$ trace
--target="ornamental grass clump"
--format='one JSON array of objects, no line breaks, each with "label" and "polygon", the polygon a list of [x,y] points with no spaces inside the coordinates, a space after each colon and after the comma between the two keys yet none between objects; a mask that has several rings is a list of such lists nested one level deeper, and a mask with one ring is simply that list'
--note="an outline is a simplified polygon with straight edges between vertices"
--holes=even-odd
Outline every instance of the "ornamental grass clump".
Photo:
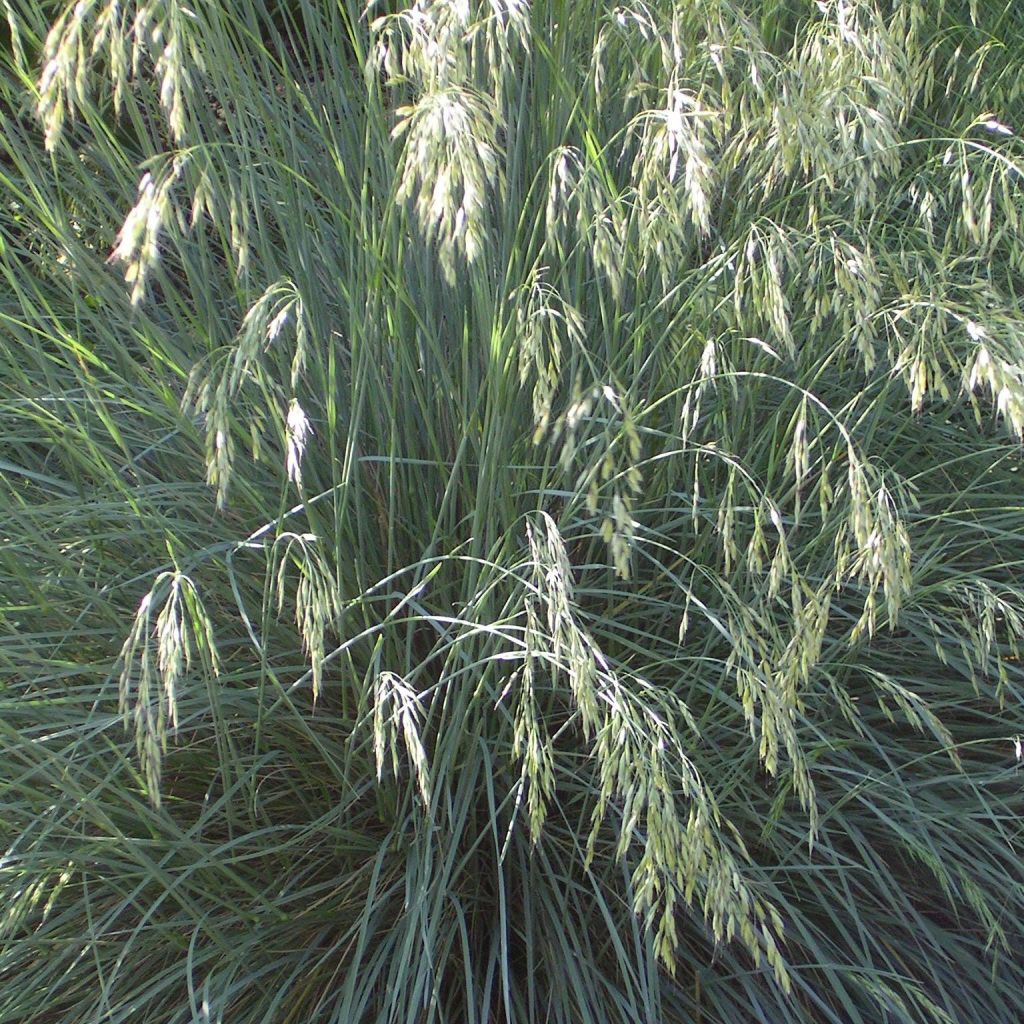
[{"label": "ornamental grass clump", "polygon": [[1024,507],[1019,480],[1024,421],[1023,22],[1009,2],[656,0],[595,8],[558,1],[83,0],[76,4],[7,0],[2,71],[0,270],[0,1023],[651,1024],[1017,1024],[1024,1016],[1024,670]]}]

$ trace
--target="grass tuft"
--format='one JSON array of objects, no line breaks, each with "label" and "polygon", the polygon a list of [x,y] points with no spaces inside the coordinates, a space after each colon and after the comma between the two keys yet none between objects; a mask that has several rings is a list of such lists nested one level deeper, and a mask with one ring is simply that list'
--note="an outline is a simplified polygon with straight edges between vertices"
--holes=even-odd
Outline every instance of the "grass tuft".
[{"label": "grass tuft", "polygon": [[650,0],[588,10],[557,0],[419,0],[405,4],[299,0],[8,2],[0,74],[0,338],[0,1024],[271,1022],[937,1024],[1017,1024],[1024,1016],[1021,741],[1024,731],[1024,507],[1019,498],[1024,417],[1022,24],[1011,3]]}]

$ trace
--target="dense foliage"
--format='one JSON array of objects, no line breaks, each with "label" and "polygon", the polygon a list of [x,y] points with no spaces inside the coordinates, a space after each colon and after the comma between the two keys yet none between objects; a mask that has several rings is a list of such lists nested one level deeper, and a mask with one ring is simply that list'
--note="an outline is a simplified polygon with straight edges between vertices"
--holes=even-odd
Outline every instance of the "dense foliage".
[{"label": "dense foliage", "polygon": [[1023,513],[1019,482],[1024,409],[1023,19],[1010,0],[636,0],[618,7],[549,0],[418,0],[409,7],[342,0],[87,0],[69,5],[6,0],[0,134],[0,907],[0,1024],[694,1022],[705,1024],[1018,1024],[1024,1018]]}]

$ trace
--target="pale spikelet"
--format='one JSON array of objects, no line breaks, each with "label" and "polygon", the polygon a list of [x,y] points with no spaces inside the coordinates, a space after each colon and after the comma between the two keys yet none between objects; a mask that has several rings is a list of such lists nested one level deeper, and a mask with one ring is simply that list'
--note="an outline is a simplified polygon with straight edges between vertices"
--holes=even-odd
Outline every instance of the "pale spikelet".
[{"label": "pale spikelet", "polygon": [[471,10],[469,0],[416,0],[411,6],[397,14],[381,16],[370,23],[374,42],[372,56],[374,63],[394,81],[404,80],[414,83],[422,91],[434,91],[465,83],[470,75],[468,36],[471,23]]},{"label": "pale spikelet", "polygon": [[[728,373],[731,369],[727,362],[727,351],[720,338],[710,335],[693,339],[694,347],[700,346],[700,358],[693,371],[680,411],[680,415],[677,426],[680,440],[683,445],[689,444],[697,425],[701,419],[704,396],[717,390],[719,370]],[[699,488],[699,467],[694,465],[695,502],[696,493]]]},{"label": "pale spikelet", "polygon": [[500,187],[501,176],[496,129],[496,115],[487,97],[464,88],[454,87],[426,92],[411,106],[399,108],[394,135],[405,140],[402,161],[402,178],[397,195],[399,202],[411,202],[419,226],[425,237],[438,246],[441,268],[447,282],[453,285],[461,263],[473,264],[482,253],[488,234],[488,206],[493,192]]},{"label": "pale spikelet", "polygon": [[795,481],[798,495],[802,492],[810,471],[810,448],[807,435],[808,419],[807,400],[805,396],[801,401],[793,431],[790,447],[787,453],[787,460]]},{"label": "pale spikelet", "polygon": [[178,142],[186,138],[186,99],[190,86],[190,77],[183,49],[183,43],[174,20],[170,19],[152,32],[151,41],[159,50],[155,68],[156,74],[160,81],[160,102],[166,113],[173,138]]},{"label": "pale spikelet", "polygon": [[586,245],[596,275],[607,281],[614,299],[621,300],[627,228],[624,206],[620,198],[609,193],[606,179],[592,161],[584,161],[579,151],[573,147],[560,147],[551,154],[551,170],[545,214],[545,257],[553,264],[562,264],[581,240]]},{"label": "pale spikelet", "polygon": [[751,738],[757,745],[758,756],[764,770],[773,775],[779,773],[785,764],[787,776],[805,811],[809,813],[809,834],[813,836],[816,825],[814,806],[814,789],[803,748],[797,730],[797,716],[801,706],[802,691],[817,661],[828,618],[829,598],[815,596],[801,580],[795,579],[791,588],[792,611],[788,628],[779,628],[767,610],[749,606],[723,583],[719,585],[727,601],[727,634],[730,646],[726,667],[735,684]]},{"label": "pale spikelet", "polygon": [[336,628],[341,616],[340,587],[336,577],[322,551],[316,536],[312,534],[281,533],[275,540],[271,552],[271,572],[277,597],[277,615],[281,615],[288,600],[293,601],[295,621],[302,639],[303,650],[309,659],[314,702],[322,691],[327,632]]},{"label": "pale spikelet", "polygon": [[961,617],[963,627],[956,653],[966,666],[976,691],[980,693],[982,680],[995,676],[995,694],[1001,705],[1005,701],[1010,675],[1007,663],[1019,662],[1024,646],[1024,619],[1017,596],[1008,589],[999,589],[981,579],[968,582],[958,582],[949,589],[964,612]]},{"label": "pale spikelet", "polygon": [[978,126],[992,134],[1006,136],[1014,136],[1014,131],[1009,126],[993,117],[986,117],[982,115],[983,119],[979,119]]},{"label": "pale spikelet", "polygon": [[927,179],[922,179],[911,184],[908,189],[908,195],[911,203],[916,211],[920,222],[927,233],[930,241],[935,238],[936,215],[939,210],[941,201]]},{"label": "pale spikelet", "polygon": [[987,329],[970,320],[965,324],[967,336],[977,344],[973,360],[965,367],[964,388],[970,395],[982,389],[987,391],[994,403],[998,414],[1002,416],[1008,428],[1018,440],[1024,440],[1024,371],[1016,360],[1012,361],[995,353],[992,340]]},{"label": "pale spikelet", "polygon": [[642,69],[642,62],[635,59],[635,46],[637,39],[645,48],[655,46],[660,34],[656,17],[642,0],[635,1],[617,6],[603,19],[593,53],[591,73],[595,94],[599,109],[605,100],[604,84],[609,72],[616,76],[616,83],[621,82],[619,76],[624,66],[627,70],[629,77],[625,85],[615,91],[620,95],[631,96],[641,91],[645,79]]},{"label": "pale spikelet", "polygon": [[277,344],[287,326],[294,330],[294,347],[290,364],[290,385],[293,390],[297,387],[308,358],[309,348],[309,333],[303,298],[294,282],[288,278],[281,278],[266,288],[246,314],[235,342],[235,351],[231,366],[230,386],[232,390],[237,390],[254,369],[259,355],[270,350],[271,345]]},{"label": "pale spikelet", "polygon": [[[529,646],[522,670],[514,677],[513,684],[517,694],[515,709],[512,757],[521,761],[521,785],[525,790],[528,826],[532,842],[539,842],[549,803],[554,795],[555,769],[553,746],[540,717],[535,688],[538,660]],[[527,644],[541,633],[541,627],[532,605],[527,603]]]},{"label": "pale spikelet", "polygon": [[529,0],[488,0],[479,19],[472,24],[467,34],[468,42],[477,44],[471,56],[471,63],[476,81],[485,81],[498,109],[504,109],[509,95],[521,80],[532,54],[530,45],[531,21],[531,5]]},{"label": "pale spikelet", "polygon": [[[286,326],[293,326],[295,340],[290,367],[291,397],[285,419],[285,467],[288,478],[299,484],[302,455],[311,432],[308,419],[294,394],[306,362],[309,342],[303,299],[291,280],[284,278],[268,286],[247,312],[232,345],[216,354],[211,364],[202,364],[193,370],[182,403],[183,411],[196,411],[205,419],[207,484],[216,488],[218,509],[226,504],[234,457],[234,444],[231,431],[233,402],[248,382],[261,379],[271,391],[276,387],[275,375],[264,363],[270,348],[279,344]],[[259,436],[254,435],[254,458]]]},{"label": "pale spikelet", "polygon": [[848,456],[848,494],[850,505],[849,529],[853,538],[852,559],[841,557],[836,561],[851,575],[868,586],[863,611],[851,634],[851,643],[864,635],[871,636],[876,630],[879,592],[884,599],[885,617],[890,628],[896,623],[903,602],[912,589],[911,550],[908,532],[891,493],[884,482],[872,479],[866,465],[851,451]]},{"label": "pale spikelet", "polygon": [[617,803],[619,820],[617,854],[622,859],[631,849],[640,848],[631,879],[635,913],[653,933],[656,954],[669,972],[675,974],[679,949],[677,922],[680,905],[697,903],[714,938],[727,941],[739,937],[757,964],[765,956],[784,990],[790,986],[788,972],[777,943],[782,925],[773,909],[761,902],[743,880],[740,867],[722,838],[719,813],[712,796],[687,753],[676,724],[685,724],[690,731],[697,728],[685,705],[660,695],[641,678],[630,679],[628,684],[612,675],[606,682],[603,695],[604,722],[596,737],[595,752],[599,770],[600,789],[587,850],[589,864],[612,800]]},{"label": "pale spikelet", "polygon": [[981,423],[982,411],[976,395],[987,394],[1008,430],[1018,439],[1024,438],[1024,377],[1017,354],[1019,331],[1019,313],[991,286],[976,287],[970,297],[971,307],[966,308],[953,300],[956,284],[933,272],[929,266],[913,267],[922,281],[920,292],[885,311],[894,368],[905,379],[914,411],[922,410],[926,397],[932,393],[946,402],[952,398],[957,376]]},{"label": "pale spikelet", "polygon": [[762,219],[751,224],[745,241],[737,257],[732,296],[736,325],[746,333],[768,333],[789,355],[795,351],[791,322],[790,281],[801,270],[800,254],[790,231],[770,220]]},{"label": "pale spikelet", "polygon": [[[620,859],[637,850],[633,872],[634,911],[654,936],[658,955],[669,971],[675,970],[678,953],[677,915],[681,904],[698,903],[716,940],[739,936],[757,962],[764,954],[782,985],[788,985],[788,975],[775,938],[782,930],[774,911],[760,902],[742,880],[740,868],[720,834],[719,816],[712,795],[687,754],[679,729],[695,734],[698,725],[683,702],[639,677],[622,678],[584,626],[575,605],[571,565],[557,524],[544,513],[527,526],[530,576],[525,582],[526,653],[519,683],[515,747],[516,756],[522,758],[532,836],[538,838],[551,791],[551,751],[536,708],[535,681],[542,672],[567,679],[584,737],[593,737],[593,754],[599,785],[587,846],[588,865],[609,823],[614,806],[615,853]],[[376,727],[384,754],[383,722]]]},{"label": "pale spikelet", "polygon": [[505,89],[516,72],[512,52],[526,57],[525,42],[529,29],[529,6],[512,0],[491,3],[491,15],[476,19],[469,0],[419,0],[400,14],[382,17],[372,22],[374,62],[388,73],[392,84],[410,84],[416,99],[397,110],[393,137],[403,140],[398,201],[410,203],[424,238],[437,245],[444,278],[452,285],[460,266],[476,262],[488,237],[489,204],[502,193],[503,180],[499,145]]},{"label": "pale spikelet", "polygon": [[21,73],[29,73],[29,66],[26,57],[20,24],[20,19],[16,16],[10,0],[3,0],[3,8],[6,18],[9,35],[10,54],[14,65]]},{"label": "pale spikelet", "polygon": [[669,182],[675,183],[681,157],[683,161],[685,190],[689,203],[689,214],[694,225],[703,235],[708,231],[710,216],[709,198],[713,180],[713,168],[701,133],[692,130],[687,120],[700,116],[714,116],[711,111],[701,109],[695,98],[684,90],[675,89],[672,94],[670,108],[663,112],[663,134],[658,143],[664,147],[668,162],[667,175]]},{"label": "pale spikelet", "polygon": [[828,191],[844,189],[852,201],[855,219],[870,216],[881,183],[899,170],[899,130],[909,112],[917,85],[917,68],[909,56],[906,34],[880,16],[874,5],[854,0],[823,7],[824,15],[816,26],[802,33],[802,43],[779,73],[770,115],[772,130],[763,143],[773,165],[764,175],[767,193],[795,175]]},{"label": "pale spikelet", "polygon": [[[5,907],[0,913],[0,935],[9,936],[24,928],[30,914],[32,922],[38,922],[37,927],[45,924],[66,887],[76,874],[75,862],[69,862],[65,868],[59,868],[60,860],[55,858],[56,863],[53,869],[36,873],[32,882],[28,879],[16,886],[11,886]],[[12,847],[8,847],[5,856],[5,863],[10,863]]]},{"label": "pale spikelet", "polygon": [[1015,242],[1022,224],[1019,200],[1019,185],[1024,169],[1018,162],[1008,158],[997,140],[980,140],[966,136],[950,144],[943,158],[944,182],[936,176],[935,188],[944,187],[943,208],[954,214],[947,226],[944,241],[948,244],[972,248],[992,260],[1002,244]]},{"label": "pale spikelet", "polygon": [[[822,648],[829,625],[833,591],[830,580],[814,588],[801,579],[791,581],[791,618],[788,625],[789,635],[781,651],[776,650],[773,655],[774,668],[770,685],[774,695],[771,707],[775,717],[770,731],[781,739],[786,752],[793,789],[809,817],[809,833],[813,838],[818,824],[813,785],[803,746],[796,729],[797,715],[802,709],[806,688],[819,664]],[[766,770],[774,771],[775,751],[770,756],[761,748]]]},{"label": "pale spikelet", "polygon": [[176,157],[164,166],[155,179],[149,171],[144,174],[138,186],[138,200],[127,216],[118,235],[117,243],[107,261],[125,264],[124,279],[131,287],[131,303],[136,306],[144,299],[149,274],[159,261],[159,243],[161,233],[168,219],[179,216],[171,200],[171,192],[181,175],[186,162],[185,157]]},{"label": "pale spikelet", "polygon": [[[757,503],[752,506],[753,518],[752,530],[742,551],[739,561],[757,576],[763,575],[768,564],[768,601],[774,601],[779,594],[783,581],[794,571],[788,550],[787,533],[779,508],[768,493],[759,493],[752,487],[749,479],[745,478],[746,491]],[[795,514],[793,522],[798,522]]]},{"label": "pale spikelet", "polygon": [[404,678],[394,672],[384,671],[377,676],[374,685],[373,736],[378,781],[382,779],[385,767],[389,762],[395,778],[399,777],[401,767],[399,757],[399,734],[416,780],[417,790],[425,810],[429,811],[431,804],[431,787],[428,758],[421,737],[423,714],[420,696]]},{"label": "pale spikelet", "polygon": [[121,0],[80,0],[55,22],[46,39],[37,112],[43,123],[47,149],[54,149],[66,118],[90,104],[89,85],[93,62],[102,56],[112,86],[115,113],[122,109],[130,79],[142,75],[144,58],[152,59],[162,107],[175,142],[181,142],[186,136],[196,72],[202,73],[206,68],[201,49],[201,33],[195,32],[196,14],[173,0],[152,0],[138,3],[134,19],[130,19]]},{"label": "pale spikelet", "polygon": [[301,488],[302,483],[301,464],[305,451],[307,440],[312,431],[309,421],[302,407],[297,400],[293,398],[289,405],[286,421],[286,470],[288,477],[296,486]]},{"label": "pale spikelet", "polygon": [[964,616],[966,629],[960,644],[965,647],[970,642],[971,654],[965,659],[970,671],[971,680],[976,692],[980,692],[981,679],[991,673],[994,660],[998,658],[998,644],[1004,623],[1010,626],[1008,632],[1019,634],[1020,614],[1014,606],[1013,602],[999,599],[994,589],[983,581],[978,580],[959,585],[956,595],[969,614]]},{"label": "pale spikelet", "polygon": [[532,5],[531,0],[488,0],[488,6],[491,12],[490,20],[495,21],[504,30],[515,34],[521,42],[525,42],[529,33],[531,12]]},{"label": "pale spikelet", "polygon": [[810,330],[815,333],[828,324],[836,324],[844,336],[851,340],[861,357],[865,373],[873,371],[877,358],[875,348],[877,323],[882,302],[883,275],[865,244],[858,246],[841,237],[832,229],[818,237],[809,239],[798,247],[791,245],[791,252],[802,264],[805,283],[804,305],[812,311]]},{"label": "pale spikelet", "polygon": [[559,242],[565,247],[567,229],[574,221],[574,209],[579,209],[578,187],[583,175],[584,165],[579,149],[569,146],[561,146],[550,155],[551,167],[547,200],[545,208],[545,238],[548,243]]},{"label": "pale spikelet", "polygon": [[607,197],[603,181],[592,168],[585,177],[581,194],[581,211],[586,223],[586,230],[580,234],[590,243],[590,256],[597,276],[602,277],[608,284],[613,298],[620,302],[623,296],[627,228],[624,205],[618,197]]},{"label": "pale spikelet", "polygon": [[645,112],[631,123],[631,134],[637,136],[637,152],[632,172],[641,245],[646,252],[645,263],[658,268],[666,285],[665,268],[674,265],[694,238],[707,235],[716,180],[712,156],[714,125],[719,115],[687,89],[669,87],[664,108]]},{"label": "pale spikelet", "polygon": [[[575,485],[587,495],[587,509],[593,515],[601,515],[601,536],[608,545],[616,573],[624,579],[630,576],[630,559],[636,524],[632,516],[633,501],[641,490],[642,476],[639,466],[642,453],[642,444],[634,416],[627,399],[609,384],[596,385],[584,391],[577,383],[574,396],[567,410],[557,421],[554,433],[562,442],[560,462],[566,472],[581,463]],[[580,453],[586,453],[586,460],[578,459]]]},{"label": "pale spikelet", "polygon": [[67,9],[54,23],[47,36],[43,56],[43,67],[39,82],[39,98],[36,111],[43,124],[45,143],[48,150],[53,150],[63,128],[65,118],[87,102],[86,82],[87,56],[91,23],[99,0],[84,0]]},{"label": "pale spikelet", "polygon": [[716,520],[716,524],[720,550],[723,556],[723,569],[726,574],[732,573],[740,559],[740,553],[735,537],[735,530],[737,517],[736,510],[739,486],[739,476],[738,467],[730,460],[723,458],[728,467],[724,486],[721,491]]},{"label": "pale spikelet", "polygon": [[210,621],[194,583],[189,577],[178,571],[160,573],[142,600],[119,657],[120,685],[119,709],[127,726],[130,720],[134,728],[136,748],[151,800],[159,807],[162,758],[166,752],[168,738],[178,727],[178,693],[182,683],[198,662],[210,678],[219,674],[219,661]]},{"label": "pale spikelet", "polygon": [[[1000,705],[1004,703],[1012,672],[1024,649],[1024,617],[1021,613],[1019,595],[1009,588],[995,586],[981,579],[963,580],[956,579],[943,582],[927,602],[922,602],[917,609],[932,632],[935,655],[944,666],[954,661],[973,686],[975,693],[989,692],[994,681],[994,694]],[[954,609],[954,629],[950,631],[948,614]],[[927,723],[933,733],[935,727]]]},{"label": "pale spikelet", "polygon": [[958,768],[960,763],[956,742],[950,731],[935,713],[927,700],[886,674],[878,672],[868,672],[869,678],[877,693],[879,706],[889,721],[896,722],[896,712],[912,727],[921,732],[929,732]]},{"label": "pale spikelet", "polygon": [[196,86],[195,71],[201,74],[206,70],[201,48],[202,32],[197,32],[198,18],[190,9],[172,0],[153,0],[139,5],[133,27],[134,46],[132,58],[133,74],[138,75],[142,56],[146,55],[154,61],[155,77],[159,85],[159,97],[175,142],[183,142],[188,134],[189,109]]},{"label": "pale spikelet", "polygon": [[[602,665],[594,643],[576,620],[572,568],[558,526],[549,515],[540,512],[538,524],[527,523],[527,536],[531,559],[531,586],[527,594],[526,664],[531,672],[536,651],[549,651],[556,668],[567,676],[585,738],[592,734],[598,723],[597,687]],[[543,620],[537,618],[535,605],[544,610]],[[542,623],[545,631],[540,633]]]},{"label": "pale spikelet", "polygon": [[120,111],[130,70],[130,58],[126,44],[130,37],[128,13],[122,0],[108,0],[105,6],[97,13],[93,30],[91,44],[91,55],[95,56],[104,52],[110,61],[110,76],[113,89],[115,114]]},{"label": "pale spikelet", "polygon": [[583,343],[583,323],[578,311],[562,299],[557,290],[543,280],[544,268],[540,268],[528,281],[509,296],[509,307],[515,310],[520,382],[525,387],[532,381],[532,395],[534,419],[534,444],[539,443],[546,433],[550,424],[555,395],[560,382],[563,362],[571,351]]},{"label": "pale spikelet", "polygon": [[[953,396],[946,375],[946,368],[940,358],[941,350],[935,343],[935,339],[944,333],[948,314],[939,303],[917,300],[885,310],[890,342],[889,346],[894,372],[903,377],[910,395],[912,412],[920,412],[927,397],[933,392],[945,401]],[[903,342],[897,353],[893,352],[897,340]]]}]

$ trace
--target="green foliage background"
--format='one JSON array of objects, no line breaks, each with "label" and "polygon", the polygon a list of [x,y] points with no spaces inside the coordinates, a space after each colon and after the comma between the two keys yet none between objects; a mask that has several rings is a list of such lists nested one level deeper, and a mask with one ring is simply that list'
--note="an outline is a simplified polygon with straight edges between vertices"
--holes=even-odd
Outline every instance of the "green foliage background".
[{"label": "green foliage background", "polygon": [[1019,482],[1024,393],[1021,17],[1014,4],[865,0],[662,0],[590,7],[557,0],[420,0],[411,6],[328,0],[86,0],[74,5],[5,0],[0,149],[0,802],[0,1022],[430,1022],[976,1023],[1024,1020],[1021,750],[1024,522]]}]

